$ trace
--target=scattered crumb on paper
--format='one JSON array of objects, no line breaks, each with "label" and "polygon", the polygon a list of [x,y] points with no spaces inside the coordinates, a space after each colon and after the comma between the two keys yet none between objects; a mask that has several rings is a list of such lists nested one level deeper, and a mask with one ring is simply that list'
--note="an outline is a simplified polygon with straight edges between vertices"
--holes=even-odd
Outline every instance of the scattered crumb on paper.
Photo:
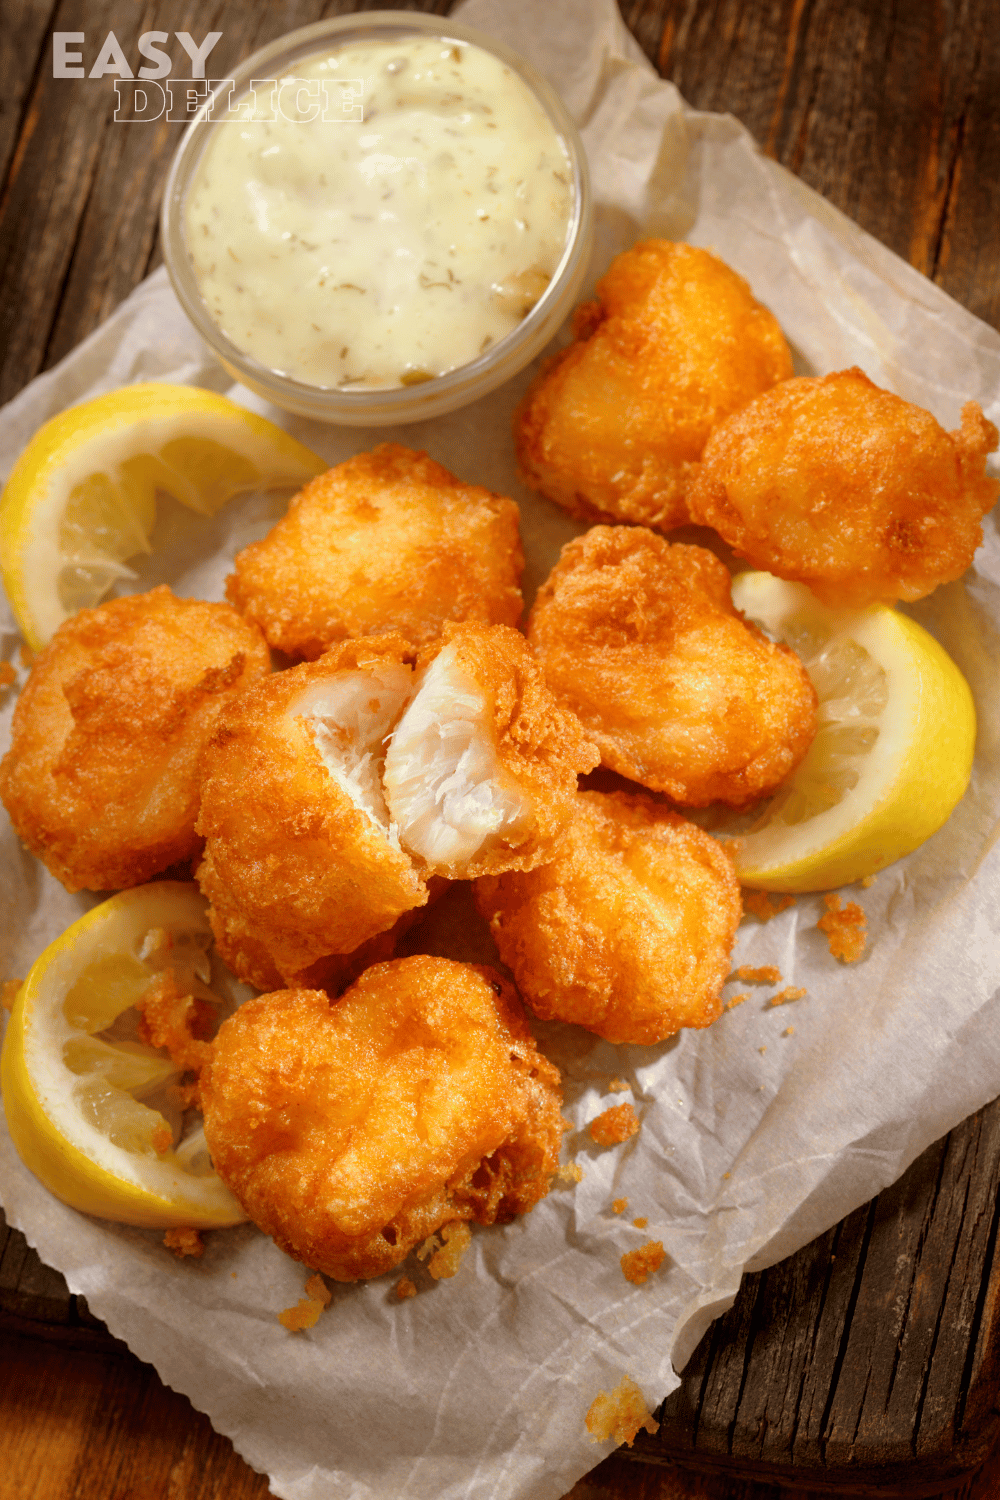
[{"label": "scattered crumb on paper", "polygon": [[782,978],[780,970],[775,966],[770,965],[758,967],[744,965],[737,969],[737,976],[742,982],[756,984],[767,984],[780,983]]},{"label": "scattered crumb on paper", "polygon": [[632,1221],[633,1226],[641,1229],[647,1227],[648,1223],[648,1218],[644,1216],[634,1218]]},{"label": "scattered crumb on paper", "polygon": [[876,875],[870,874],[863,877],[860,882],[862,888],[869,889],[875,883]]},{"label": "scattered crumb on paper", "polygon": [[628,1206],[628,1197],[622,1197],[614,1199],[612,1206],[613,1212],[617,1215],[624,1213]]},{"label": "scattered crumb on paper", "polygon": [[783,1031],[782,1035],[787,1037],[793,1035],[795,1030],[794,1026],[789,1026]]},{"label": "scattered crumb on paper", "polygon": [[614,1093],[629,1091],[630,1086],[627,1081],[618,1077],[613,1077],[608,1084],[608,1091]]},{"label": "scattered crumb on paper", "polygon": [[190,1227],[181,1227],[166,1230],[163,1244],[179,1258],[188,1257],[202,1257],[205,1247],[198,1230]]},{"label": "scattered crumb on paper", "polygon": [[765,891],[743,889],[743,909],[755,916],[762,922],[766,922],[794,903],[796,898],[789,894],[774,896]]},{"label": "scattered crumb on paper", "polygon": [[619,1106],[609,1108],[589,1123],[588,1130],[595,1143],[601,1146],[609,1146],[621,1143],[638,1133],[640,1126],[631,1103],[625,1103]]},{"label": "scattered crumb on paper", "polygon": [[575,1160],[560,1164],[552,1180],[566,1185],[577,1184],[583,1179],[584,1173],[582,1168]]},{"label": "scattered crumb on paper", "polygon": [[863,910],[857,903],[851,902],[843,905],[839,896],[833,892],[823,896],[827,911],[816,926],[827,934],[830,955],[845,962],[852,962],[860,958],[865,948],[867,919]]},{"label": "scattered crumb on paper", "polygon": [[768,1003],[769,1007],[775,1007],[802,999],[807,993],[807,989],[803,987],[788,986],[769,998]]},{"label": "scattered crumb on paper", "polygon": [[395,1291],[396,1298],[400,1300],[405,1300],[416,1296],[417,1290],[416,1286],[413,1281],[408,1278],[404,1277],[396,1284]]},{"label": "scattered crumb on paper", "polygon": [[658,1425],[653,1418],[639,1386],[626,1374],[617,1387],[609,1392],[601,1391],[588,1409],[585,1420],[586,1429],[595,1443],[612,1440],[616,1443],[631,1446],[638,1432],[643,1429],[653,1436],[658,1430]]},{"label": "scattered crumb on paper", "polygon": [[667,1255],[661,1241],[651,1241],[633,1251],[623,1254],[620,1261],[622,1272],[626,1280],[636,1285],[642,1285],[652,1273],[659,1269]]},{"label": "scattered crumb on paper", "polygon": [[750,996],[746,993],[738,993],[725,1004],[724,1009],[729,1011],[748,1000]]},{"label": "scattered crumb on paper", "polygon": [[332,1295],[319,1273],[314,1273],[305,1283],[306,1296],[298,1301],[296,1305],[285,1309],[277,1315],[279,1322],[292,1333],[311,1328],[315,1325],[324,1309],[329,1305]]}]

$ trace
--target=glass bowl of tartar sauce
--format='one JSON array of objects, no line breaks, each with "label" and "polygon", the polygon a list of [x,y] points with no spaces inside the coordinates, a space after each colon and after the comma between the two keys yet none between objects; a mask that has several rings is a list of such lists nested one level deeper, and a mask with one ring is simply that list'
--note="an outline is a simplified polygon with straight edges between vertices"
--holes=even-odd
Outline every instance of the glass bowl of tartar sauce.
[{"label": "glass bowl of tartar sauce", "polygon": [[592,209],[585,153],[572,119],[555,91],[531,66],[500,42],[447,18],[408,12],[369,12],[338,17],[296,30],[254,54],[223,83],[215,82],[181,141],[168,178],[162,207],[162,237],[168,273],[186,313],[233,378],[286,410],[341,425],[376,426],[431,418],[467,404],[508,380],[540,353],[572,310],[586,274],[592,239]]}]

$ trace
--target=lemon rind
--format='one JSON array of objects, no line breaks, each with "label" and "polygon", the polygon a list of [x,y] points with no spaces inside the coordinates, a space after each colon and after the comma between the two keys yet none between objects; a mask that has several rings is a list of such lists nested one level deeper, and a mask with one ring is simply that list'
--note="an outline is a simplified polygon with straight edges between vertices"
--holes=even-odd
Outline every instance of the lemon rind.
[{"label": "lemon rind", "polygon": [[[98,931],[108,946],[139,937],[153,925],[208,928],[204,901],[194,884],[160,882],[121,893],[87,913],[50,945],[37,960],[18,992],[5,1034],[0,1066],[0,1080],[10,1136],[23,1162],[54,1195],[73,1208],[101,1217],[145,1228],[218,1228],[245,1222],[246,1214],[218,1177],[191,1177],[165,1158],[143,1158],[142,1170],[135,1170],[128,1157],[77,1116],[58,1085],[58,1064],[45,1059],[45,1047],[60,1031],[59,1022],[43,1011],[47,987],[62,996],[93,955],[92,941]],[[68,1137],[66,1127],[87,1142],[98,1135],[101,1159],[97,1161]],[[147,912],[151,899],[159,904],[153,919]]]},{"label": "lemon rind", "polygon": [[[844,821],[843,804],[816,815],[797,830],[766,828],[733,841],[737,876],[744,886],[791,894],[833,889],[875,873],[917,848],[944,824],[965,791],[971,775],[977,725],[970,686],[938,642],[916,622],[886,605],[874,605],[862,611],[829,611],[802,585],[780,582],[765,574],[746,574],[734,581],[734,604],[779,637],[789,616],[811,616],[835,634],[847,634],[868,652],[887,674],[889,697],[897,711],[893,722],[883,725],[851,797],[856,817],[839,837],[835,831]],[[933,736],[935,755],[925,755],[927,736]],[[762,608],[764,588],[771,594],[772,609]],[[900,820],[899,805],[904,796],[907,803],[907,819]]]}]

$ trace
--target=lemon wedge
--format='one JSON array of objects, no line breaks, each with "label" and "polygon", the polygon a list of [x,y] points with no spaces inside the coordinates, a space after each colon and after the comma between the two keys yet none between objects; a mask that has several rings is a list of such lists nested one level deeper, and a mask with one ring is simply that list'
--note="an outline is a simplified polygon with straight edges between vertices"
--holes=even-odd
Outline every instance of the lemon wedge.
[{"label": "lemon wedge", "polygon": [[134,1004],[167,965],[181,984],[213,981],[213,992],[231,1005],[252,992],[231,978],[207,955],[211,939],[204,900],[193,883],[160,882],[124,891],[91,910],[44,950],[19,990],[6,1031],[0,1063],[0,1083],[10,1134],[23,1161],[48,1189],[72,1207],[97,1216],[144,1227],[223,1227],[244,1221],[246,1214],[212,1167],[201,1124],[183,1134],[184,1117],[169,1091],[180,1075],[170,1058],[139,1041]]},{"label": "lemon wedge", "polygon": [[977,724],[971,691],[957,666],[938,643],[908,616],[881,604],[858,610],[836,610],[823,606],[805,585],[783,581],[761,571],[736,576],[731,590],[735,606],[774,639],[784,641],[800,655],[820,698],[818,735],[798,769],[768,804],[761,819],[734,843],[738,879],[746,886],[782,892],[825,891],[875,873],[919,846],[944,823],[969,784]]},{"label": "lemon wedge", "polygon": [[0,499],[0,567],[5,588],[25,638],[33,650],[45,645],[61,622],[80,608],[95,605],[119,579],[135,577],[126,560],[150,549],[158,489],[166,492],[194,511],[210,516],[237,493],[286,485],[300,486],[328,467],[324,461],[272,423],[216,393],[196,387],[151,383],[121,388],[60,413],[37,432],[15,465]]}]

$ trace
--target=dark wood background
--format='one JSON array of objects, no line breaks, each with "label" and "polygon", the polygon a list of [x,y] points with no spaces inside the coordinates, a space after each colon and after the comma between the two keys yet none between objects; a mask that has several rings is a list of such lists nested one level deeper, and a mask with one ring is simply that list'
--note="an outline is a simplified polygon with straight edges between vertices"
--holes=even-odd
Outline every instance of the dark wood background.
[{"label": "dark wood background", "polygon": [[[735,1307],[709,1331],[664,1412],[661,1434],[606,1462],[573,1490],[573,1500],[799,1500],[823,1493],[1000,1497],[1000,1459],[983,1467],[998,1430],[997,1190],[1000,1173],[1000,1108],[992,1106],[926,1153],[900,1183],[779,1267],[746,1279]],[[696,107],[736,114],[765,149],[991,325],[1000,328],[1000,6],[996,0],[622,0],[622,15],[653,63]],[[0,402],[64,356],[159,263],[157,202],[182,125],[115,126],[112,81],[52,78],[52,32],[84,31],[87,68],[112,28],[134,67],[142,31],[223,32],[207,71],[219,77],[250,51],[295,26],[347,10],[390,7],[287,0],[265,6],[248,0],[3,0],[0,45]],[[14,1233],[0,1227],[0,1497],[203,1500],[265,1496],[268,1488],[190,1406],[106,1334]],[[175,73],[188,74],[187,57],[172,39]],[[441,1],[407,7],[448,14]]]}]

